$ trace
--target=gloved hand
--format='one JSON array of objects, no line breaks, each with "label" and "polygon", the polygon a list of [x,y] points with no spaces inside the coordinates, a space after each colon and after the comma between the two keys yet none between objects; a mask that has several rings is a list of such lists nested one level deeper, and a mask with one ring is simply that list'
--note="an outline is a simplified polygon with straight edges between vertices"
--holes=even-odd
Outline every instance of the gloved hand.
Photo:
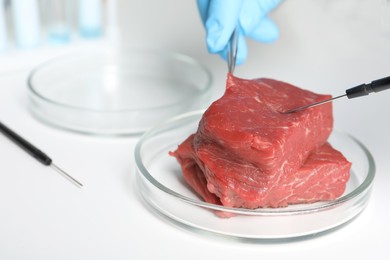
[{"label": "gloved hand", "polygon": [[268,18],[267,14],[275,8],[282,0],[197,0],[198,8],[204,25],[206,29],[206,41],[208,49],[210,53],[217,53],[226,60],[228,40],[237,26],[239,30],[237,48],[237,57],[236,64],[238,65],[244,62],[246,59],[248,51],[245,39],[247,36],[255,40],[263,42],[271,42],[277,39],[279,35],[279,31],[275,23]]}]

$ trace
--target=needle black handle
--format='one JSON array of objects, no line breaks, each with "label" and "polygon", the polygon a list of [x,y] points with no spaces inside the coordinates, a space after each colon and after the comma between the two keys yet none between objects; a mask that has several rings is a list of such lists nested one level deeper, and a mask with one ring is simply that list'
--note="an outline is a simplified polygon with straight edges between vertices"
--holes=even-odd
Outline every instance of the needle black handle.
[{"label": "needle black handle", "polygon": [[390,76],[384,78],[372,81],[371,83],[366,84],[362,84],[352,88],[346,90],[346,94],[349,99],[367,95],[373,92],[379,92],[385,90],[390,89]]},{"label": "needle black handle", "polygon": [[21,148],[41,163],[45,165],[45,166],[49,166],[61,174],[78,187],[81,188],[83,185],[78,181],[60,168],[53,163],[51,158],[37,148],[22,137],[0,122],[0,132],[2,133]]},{"label": "needle black handle", "polygon": [[33,145],[16,133],[0,122],[0,132],[1,132],[7,137],[20,147],[25,151],[36,159],[40,162],[45,165],[51,165],[52,161],[52,159]]}]

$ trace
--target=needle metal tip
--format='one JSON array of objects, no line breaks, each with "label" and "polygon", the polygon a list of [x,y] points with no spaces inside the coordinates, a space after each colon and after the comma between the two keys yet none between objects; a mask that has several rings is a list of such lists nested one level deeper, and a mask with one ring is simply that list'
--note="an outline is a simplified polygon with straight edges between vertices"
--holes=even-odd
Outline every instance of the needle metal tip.
[{"label": "needle metal tip", "polygon": [[282,112],[283,114],[287,114],[297,112],[308,108],[313,107],[327,103],[343,97],[348,96],[345,94],[343,95],[342,95],[325,100],[318,102],[307,105],[292,109]]},{"label": "needle metal tip", "polygon": [[52,164],[51,162],[50,167],[59,173],[64,177],[67,179],[79,188],[83,187],[82,183],[81,183],[67,173],[63,170],[57,166],[53,163]]}]

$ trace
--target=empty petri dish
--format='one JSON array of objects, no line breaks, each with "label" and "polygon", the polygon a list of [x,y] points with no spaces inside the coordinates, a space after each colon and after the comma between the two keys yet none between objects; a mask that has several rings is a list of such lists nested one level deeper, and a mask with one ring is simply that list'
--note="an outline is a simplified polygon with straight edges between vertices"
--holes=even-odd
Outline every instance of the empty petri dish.
[{"label": "empty petri dish", "polygon": [[205,107],[209,101],[212,81],[212,76],[208,69],[196,60],[183,54],[152,51],[143,51],[117,49],[113,50],[94,51],[74,54],[57,58],[40,65],[29,74],[28,85],[31,111],[39,119],[48,124],[65,129],[90,134],[113,135],[140,134],[159,122],[184,112]]}]

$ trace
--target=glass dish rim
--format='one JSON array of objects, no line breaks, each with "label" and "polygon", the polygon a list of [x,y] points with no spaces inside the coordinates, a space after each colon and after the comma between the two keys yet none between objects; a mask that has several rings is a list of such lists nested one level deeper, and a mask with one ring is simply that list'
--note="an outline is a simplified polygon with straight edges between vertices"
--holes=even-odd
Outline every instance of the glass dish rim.
[{"label": "glass dish rim", "polygon": [[265,208],[251,209],[227,207],[220,205],[213,204],[203,201],[190,198],[174,191],[165,186],[156,180],[148,171],[142,161],[141,156],[141,151],[143,143],[153,136],[154,133],[158,133],[160,128],[179,121],[182,119],[196,116],[204,112],[206,110],[196,110],[176,116],[150,129],[143,134],[135,146],[134,155],[136,167],[141,174],[155,187],[169,195],[193,205],[209,209],[236,214],[262,216],[275,216],[295,215],[308,214],[330,209],[349,201],[358,196],[366,191],[372,186],[375,175],[375,162],[372,155],[363,143],[353,136],[347,133],[334,130],[333,131],[347,136],[357,144],[365,154],[368,161],[368,172],[366,177],[360,185],[349,193],[342,196],[335,200],[309,204],[304,204],[307,206],[302,209],[291,209],[291,207],[277,208]]},{"label": "glass dish rim", "polygon": [[[99,53],[106,53],[111,54],[118,51],[116,50],[108,49],[103,51],[89,50],[91,51],[76,52],[59,56],[48,60],[38,65],[31,70],[27,78],[27,84],[29,92],[32,96],[40,99],[40,100],[56,106],[72,110],[99,113],[127,113],[145,111],[150,111],[168,108],[184,103],[188,102],[188,99],[183,99],[168,105],[156,106],[138,109],[136,108],[126,109],[114,109],[110,110],[86,108],[86,107],[71,105],[48,98],[34,88],[36,88],[32,82],[34,77],[40,70],[58,62],[68,59],[76,57],[80,54],[84,56]],[[205,88],[197,98],[201,98],[208,94],[212,87],[213,83],[213,77],[211,71],[203,64],[196,59],[190,56],[177,52],[141,49],[122,49],[124,53],[129,54],[133,53],[139,55],[152,54],[159,58],[167,58],[183,62],[194,66],[204,72],[207,77],[207,81],[205,85]]]}]

